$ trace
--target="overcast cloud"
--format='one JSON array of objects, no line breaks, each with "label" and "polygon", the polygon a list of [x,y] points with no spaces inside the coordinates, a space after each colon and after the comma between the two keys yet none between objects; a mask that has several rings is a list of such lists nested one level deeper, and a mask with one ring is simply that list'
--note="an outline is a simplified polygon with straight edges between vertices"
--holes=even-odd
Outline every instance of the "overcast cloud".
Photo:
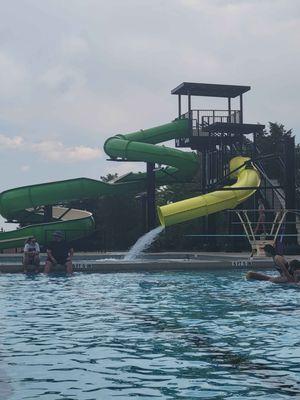
[{"label": "overcast cloud", "polygon": [[[0,53],[0,141],[1,190],[21,185],[82,176],[96,178],[109,172],[124,172],[136,167],[133,163],[116,164],[106,162],[102,149],[103,142],[109,136],[149,127],[172,120],[176,115],[176,99],[169,91],[183,81],[252,85],[252,91],[245,95],[245,122],[259,122],[278,121],[293,129],[299,141],[300,124],[298,114],[300,86],[299,81],[300,59],[300,2],[296,0],[116,0],[107,1],[97,0],[1,0]],[[210,103],[202,99],[200,105],[206,107]]]}]

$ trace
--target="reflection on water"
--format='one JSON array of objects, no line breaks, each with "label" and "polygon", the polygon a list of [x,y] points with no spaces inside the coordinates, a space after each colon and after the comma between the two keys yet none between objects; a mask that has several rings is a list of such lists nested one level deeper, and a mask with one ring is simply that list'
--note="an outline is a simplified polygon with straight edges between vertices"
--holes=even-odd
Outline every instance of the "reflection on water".
[{"label": "reflection on water", "polygon": [[13,400],[34,399],[59,400],[124,399],[133,397],[167,399],[286,399],[300,397],[300,329],[299,289],[277,286],[264,282],[245,282],[241,272],[191,273],[177,273],[159,274],[102,274],[47,277],[43,276],[27,277],[19,275],[0,276],[1,341],[0,398]]}]

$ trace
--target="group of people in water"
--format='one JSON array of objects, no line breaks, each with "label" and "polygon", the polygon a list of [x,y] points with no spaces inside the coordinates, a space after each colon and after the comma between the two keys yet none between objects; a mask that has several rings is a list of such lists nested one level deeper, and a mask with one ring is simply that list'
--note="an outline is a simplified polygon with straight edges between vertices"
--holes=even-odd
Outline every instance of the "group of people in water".
[{"label": "group of people in water", "polygon": [[[52,240],[47,246],[47,251],[46,249],[47,256],[44,269],[44,273],[49,273],[53,271],[56,266],[60,265],[64,267],[67,273],[72,273],[73,271],[72,260],[74,251],[72,247],[68,243],[65,239],[63,232],[59,231],[55,231],[52,236]],[[25,273],[34,270],[36,273],[40,271],[40,247],[35,237],[31,236],[27,240],[24,247],[23,264]]]}]

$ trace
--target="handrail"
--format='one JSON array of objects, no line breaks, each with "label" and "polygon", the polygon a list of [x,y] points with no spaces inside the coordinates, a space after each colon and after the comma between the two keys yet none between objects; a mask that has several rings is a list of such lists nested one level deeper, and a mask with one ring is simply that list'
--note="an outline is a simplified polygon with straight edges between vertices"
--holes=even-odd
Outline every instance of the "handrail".
[{"label": "handrail", "polygon": [[[257,214],[258,210],[256,209],[230,209],[226,211],[231,212],[241,211],[245,212],[256,212]],[[300,213],[300,209],[282,209],[282,211],[292,212],[296,213]],[[264,212],[278,212],[278,209],[265,209]]]},{"label": "handrail", "polygon": [[[206,111],[204,112],[209,111],[213,112],[216,111],[220,111],[224,112],[223,111],[228,113],[228,109],[198,109],[194,108],[189,111]],[[231,109],[231,113],[237,112],[241,111],[237,109],[236,110]],[[181,114],[184,115],[188,114],[188,112],[187,112],[185,113]]]},{"label": "handrail", "polygon": [[208,121],[208,124],[217,122],[232,123],[240,123],[240,110],[216,109],[192,109],[180,115],[182,117],[190,119],[196,121],[196,125],[202,126]]}]

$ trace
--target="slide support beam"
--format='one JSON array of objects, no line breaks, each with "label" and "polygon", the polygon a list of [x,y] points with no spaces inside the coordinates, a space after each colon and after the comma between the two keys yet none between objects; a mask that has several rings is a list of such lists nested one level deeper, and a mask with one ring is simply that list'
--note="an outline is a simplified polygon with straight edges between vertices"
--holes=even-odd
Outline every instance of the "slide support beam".
[{"label": "slide support beam", "polygon": [[155,169],[155,164],[150,162],[147,162],[147,231],[149,231],[153,229],[156,225],[156,217],[155,196],[155,174],[154,167]]}]

